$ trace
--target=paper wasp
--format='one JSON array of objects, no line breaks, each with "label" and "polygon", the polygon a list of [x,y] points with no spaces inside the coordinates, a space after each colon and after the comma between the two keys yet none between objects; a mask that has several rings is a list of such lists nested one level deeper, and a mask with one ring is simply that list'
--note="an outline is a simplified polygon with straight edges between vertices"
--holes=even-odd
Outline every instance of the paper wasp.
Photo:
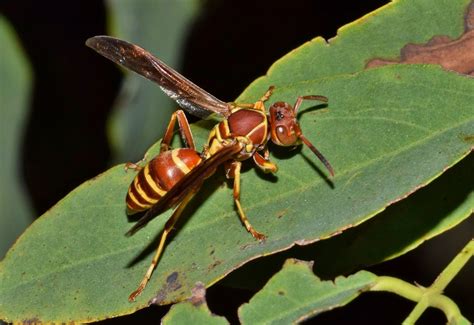
[{"label": "paper wasp", "polygon": [[[267,116],[264,103],[271,97],[273,86],[256,103],[248,104],[223,102],[200,88],[145,50],[133,44],[107,36],[97,36],[87,40],[86,45],[112,61],[121,65],[157,83],[166,94],[177,102],[179,106],[194,115],[204,118],[215,112],[224,118],[211,131],[207,142],[202,152],[196,151],[192,134],[184,112],[179,110],[173,114],[162,141],[160,153],[144,167],[132,164],[139,171],[129,188],[126,199],[128,214],[147,211],[127,234],[132,235],[161,213],[171,208],[176,208],[163,230],[158,247],[151,264],[139,286],[130,296],[128,300],[133,301],[142,292],[149,280],[163,250],[166,238],[188,203],[199,190],[204,180],[212,175],[218,166],[223,164],[227,178],[234,179],[233,195],[238,214],[247,231],[257,240],[264,240],[265,236],[253,228],[242,209],[240,201],[240,174],[242,161],[250,158],[265,172],[275,173],[278,167],[269,160],[269,154],[267,146],[269,140],[280,146],[293,146],[303,143],[311,149],[333,176],[334,170],[326,159],[303,135],[296,117],[298,109],[303,100],[315,100],[327,102],[327,97],[315,95],[298,97],[294,106],[284,102],[277,102],[271,105]],[[187,148],[169,149],[176,121],[178,121],[180,133]]]}]

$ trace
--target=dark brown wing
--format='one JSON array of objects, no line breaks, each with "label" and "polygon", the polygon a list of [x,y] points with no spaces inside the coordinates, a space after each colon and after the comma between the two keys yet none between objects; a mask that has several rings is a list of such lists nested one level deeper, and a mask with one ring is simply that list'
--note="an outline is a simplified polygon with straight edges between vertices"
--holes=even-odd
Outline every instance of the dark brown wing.
[{"label": "dark brown wing", "polygon": [[175,206],[181,202],[186,195],[193,191],[198,191],[205,179],[214,173],[216,168],[221,164],[230,159],[237,153],[242,150],[242,145],[237,142],[236,143],[225,147],[220,150],[208,159],[204,161],[192,170],[177,183],[152,207],[137,222],[126,234],[128,236],[132,235],[161,213]]},{"label": "dark brown wing", "polygon": [[190,81],[147,51],[138,46],[119,39],[107,36],[96,36],[86,40],[86,45],[105,57],[118,64],[122,65],[135,72],[157,83],[163,91],[183,108],[190,113],[201,118],[205,118],[214,112],[224,116],[228,116],[230,112],[228,104],[218,99],[207,92]]}]

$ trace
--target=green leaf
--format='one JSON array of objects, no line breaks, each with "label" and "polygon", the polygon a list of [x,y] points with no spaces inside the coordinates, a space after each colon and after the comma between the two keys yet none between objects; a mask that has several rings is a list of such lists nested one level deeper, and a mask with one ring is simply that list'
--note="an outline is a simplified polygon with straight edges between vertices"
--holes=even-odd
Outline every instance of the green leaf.
[{"label": "green leaf", "polygon": [[[171,66],[176,67],[180,64],[182,49],[187,32],[187,28],[198,12],[198,1],[194,0],[179,1],[155,0],[130,1],[126,0],[109,0],[107,3],[110,10],[111,32],[115,36],[137,44],[158,56]],[[176,109],[176,104],[171,100],[154,84],[131,72],[126,69],[126,76],[110,122],[110,139],[114,149],[114,162],[120,162],[141,159],[145,150],[163,134],[172,111]]]},{"label": "green leaf", "polygon": [[317,37],[289,53],[274,63],[270,68],[266,76],[260,78],[253,82],[239,98],[238,101],[245,102],[262,94],[271,83],[280,87],[295,83],[293,82],[321,78],[341,74],[352,73],[362,70],[370,60],[374,58],[397,59],[400,55],[400,49],[408,43],[425,43],[436,35],[445,35],[456,38],[464,32],[464,14],[471,0],[393,0],[392,2],[339,29],[336,37],[327,41],[321,37]]},{"label": "green leaf", "polygon": [[[149,300],[156,296],[155,303],[164,304],[184,299],[197,280],[210,285],[247,261],[291,247],[294,243],[305,244],[328,237],[346,228],[360,223],[429,182],[468,153],[472,145],[464,140],[474,127],[471,103],[474,86],[471,79],[428,66],[390,66],[357,74],[305,82],[277,89],[274,100],[290,100],[302,93],[314,93],[315,89],[332,99],[328,109],[308,111],[301,118],[303,131],[330,159],[337,173],[332,186],[319,174],[315,159],[307,149],[285,156],[280,152],[278,180],[270,183],[253,169],[243,174],[242,201],[251,221],[257,229],[269,235],[266,243],[257,243],[242,227],[233,208],[231,189],[219,186],[223,178],[212,177],[184,214],[189,218],[179,224],[147,288],[133,305],[126,299],[141,279],[155,247],[154,241],[167,217],[169,211],[131,238],[122,235],[131,227],[125,216],[124,196],[134,175],[123,171],[123,166],[118,166],[77,188],[30,227],[0,264],[0,316],[9,321],[36,318],[46,321],[89,321],[132,312],[147,305]],[[170,290],[166,278],[175,273],[177,285]],[[204,134],[202,129],[196,132],[202,141]]]},{"label": "green leaf", "polygon": [[[472,100],[474,87],[472,79],[427,66],[391,66],[350,75],[341,73],[359,71],[364,64],[360,62],[348,71],[334,70],[335,76],[316,76],[311,73],[319,67],[317,52],[312,57],[306,53],[318,42],[311,42],[278,62],[270,76],[274,76],[278,66],[285,67],[287,74],[281,84],[270,78],[260,80],[245,92],[245,101],[255,101],[271,82],[278,87],[271,101],[282,100],[293,102],[299,95],[320,94],[330,97],[327,109],[313,110],[303,108],[301,120],[304,133],[328,158],[337,171],[333,181],[325,180],[323,168],[307,148],[297,151],[273,150],[272,160],[279,164],[280,170],[275,178],[264,176],[252,169],[244,171],[242,183],[242,201],[244,208],[255,227],[268,235],[267,242],[259,244],[241,226],[233,206],[231,188],[221,187],[223,175],[211,178],[186,210],[148,286],[136,303],[130,304],[126,297],[135,289],[150,261],[156,238],[170,212],[165,213],[130,239],[122,236],[132,225],[126,219],[124,197],[134,174],[123,172],[123,166],[118,166],[77,188],[30,227],[0,264],[0,318],[10,321],[90,321],[131,313],[146,306],[153,297],[156,303],[164,304],[185,299],[197,280],[209,286],[249,260],[283,250],[295,244],[307,244],[330,236],[366,220],[431,181],[470,152],[473,144],[469,140],[474,126]],[[428,20],[445,14],[446,19],[436,21],[436,31],[455,30],[460,33],[461,11],[448,10],[439,3],[430,7]],[[383,35],[389,40],[413,41],[409,34],[420,24],[419,11],[415,10],[402,25],[391,24],[392,32]],[[388,7],[348,29],[364,26],[379,18],[374,30],[386,30],[380,18]],[[204,143],[209,130],[204,127],[207,121],[194,128],[197,140]],[[399,8],[413,7],[414,1],[397,1]],[[374,42],[370,49],[376,49],[381,39],[369,38],[365,42]],[[177,285],[169,287],[167,280],[172,274]],[[433,1],[417,0],[417,9]],[[459,2],[449,1],[451,8],[460,8]],[[426,40],[433,35],[426,29]],[[333,67],[341,62],[334,60]],[[149,152],[158,150],[156,145]]]},{"label": "green leaf", "polygon": [[239,317],[242,324],[283,324],[298,323],[323,312],[343,306],[354,299],[375,284],[377,276],[369,272],[361,271],[347,278],[343,277],[336,278],[335,281],[322,281],[313,274],[310,263],[290,259],[284,264],[283,269],[272,277],[261,291],[256,294],[250,301],[239,308]]},{"label": "green leaf", "polygon": [[0,62],[0,118],[1,124],[0,131],[0,259],[4,256],[7,250],[33,219],[30,205],[20,175],[20,159],[21,137],[29,105],[32,78],[29,64],[17,39],[13,29],[4,17],[0,15],[0,44],[2,44],[2,50]]},{"label": "green leaf", "polygon": [[[474,155],[470,155],[447,171],[428,186],[419,190],[405,199],[390,206],[376,217],[356,227],[346,230],[340,235],[302,247],[295,247],[288,251],[254,261],[234,272],[224,279],[224,284],[233,287],[253,289],[261,287],[270,276],[278,270],[287,258],[294,257],[305,260],[316,260],[315,273],[324,278],[332,278],[340,274],[349,274],[361,268],[394,258],[415,248],[425,241],[454,227],[473,214],[474,202],[474,193],[472,189],[474,182],[474,174],[471,169],[474,164]],[[474,218],[468,221],[474,225]]]},{"label": "green leaf", "polygon": [[186,301],[172,306],[169,313],[163,318],[162,323],[165,324],[208,324],[210,325],[215,324],[229,324],[229,322],[223,317],[213,315],[205,304],[202,304],[198,306],[194,306],[191,302]]},{"label": "green leaf", "polygon": [[411,196],[389,208],[372,220],[346,232],[341,235],[319,243],[311,252],[304,250],[318,262],[317,272],[322,276],[330,276],[350,272],[360,267],[374,264],[394,258],[416,248],[425,241],[438,235],[454,227],[472,215],[474,207],[474,174],[471,169],[474,164],[474,155],[471,154],[428,186],[418,191]]},{"label": "green leaf", "polygon": [[[202,284],[198,284],[194,290],[193,297],[188,301],[182,302],[172,306],[170,310],[162,320],[162,323],[166,325],[169,324],[208,324],[212,325],[213,324],[219,325],[220,324],[229,324],[229,322],[223,317],[212,314],[208,307],[204,297],[205,289]],[[203,292],[196,295],[196,291],[201,291]]]}]

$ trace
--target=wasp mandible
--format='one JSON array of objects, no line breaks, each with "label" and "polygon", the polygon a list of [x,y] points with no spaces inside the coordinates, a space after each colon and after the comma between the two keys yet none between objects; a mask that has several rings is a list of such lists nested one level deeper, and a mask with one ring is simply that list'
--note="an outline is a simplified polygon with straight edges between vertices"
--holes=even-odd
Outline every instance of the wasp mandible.
[{"label": "wasp mandible", "polygon": [[[240,177],[242,161],[252,158],[256,165],[265,172],[277,173],[277,166],[269,160],[268,141],[280,146],[294,146],[304,143],[321,161],[333,177],[334,171],[328,161],[303,134],[297,119],[298,109],[304,100],[316,100],[327,103],[327,98],[319,95],[299,96],[293,106],[285,102],[277,102],[271,105],[267,114],[264,104],[271,97],[274,87],[270,86],[268,90],[256,103],[229,103],[219,100],[184,77],[147,51],[138,46],[122,40],[107,36],[96,36],[87,40],[86,45],[105,57],[157,83],[164,92],[186,111],[201,118],[207,118],[212,112],[222,116],[223,120],[214,126],[202,151],[197,152],[189,124],[183,111],[179,110],[173,113],[161,143],[160,153],[143,167],[133,164],[126,165],[139,171],[129,188],[126,199],[127,213],[132,214],[147,211],[126,234],[132,235],[161,213],[171,208],[176,208],[165,225],[153,260],[137,289],[130,295],[129,300],[133,301],[143,290],[151,277],[161,255],[168,235],[188,203],[201,187],[205,179],[211,176],[219,165],[224,165],[226,177],[233,180],[233,196],[239,217],[246,229],[256,239],[260,241],[265,239],[265,235],[257,231],[250,223],[241,205],[240,198]],[[186,148],[171,149],[170,145],[177,120],[180,133]]]}]

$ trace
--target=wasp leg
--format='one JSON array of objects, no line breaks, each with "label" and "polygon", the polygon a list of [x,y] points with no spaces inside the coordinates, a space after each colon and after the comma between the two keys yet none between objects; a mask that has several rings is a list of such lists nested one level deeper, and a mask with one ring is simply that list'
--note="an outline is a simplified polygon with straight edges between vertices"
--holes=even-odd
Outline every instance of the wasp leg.
[{"label": "wasp leg", "polygon": [[196,191],[192,191],[186,195],[180,205],[175,210],[170,218],[166,223],[163,230],[158,247],[150,265],[144,277],[135,291],[130,294],[129,299],[130,302],[135,301],[136,297],[141,294],[144,289],[149,281],[154,270],[162,253],[166,239],[168,235],[171,231],[185,208],[194,195]]},{"label": "wasp leg", "polygon": [[176,113],[178,120],[179,127],[180,133],[185,145],[185,147],[195,150],[195,145],[193,135],[188,121],[185,114],[183,110],[178,110]]},{"label": "wasp leg", "polygon": [[171,142],[174,132],[174,127],[177,119],[178,120],[179,130],[186,147],[195,150],[195,146],[193,136],[191,131],[190,126],[185,114],[183,110],[178,110],[173,113],[171,117],[161,143],[160,153],[169,150]]},{"label": "wasp leg", "polygon": [[145,154],[145,155],[142,159],[135,163],[131,163],[131,162],[126,163],[124,169],[126,173],[129,169],[132,169],[138,172],[139,171],[143,169],[143,165],[142,167],[141,164],[145,163],[147,158],[147,154]]},{"label": "wasp leg", "polygon": [[237,161],[233,161],[226,169],[226,176],[229,178],[234,178],[234,182],[233,193],[234,200],[237,207],[238,213],[241,220],[248,232],[250,232],[254,238],[260,241],[264,240],[266,237],[265,235],[255,230],[248,220],[241,206],[240,199],[240,176],[241,162]]},{"label": "wasp leg", "polygon": [[274,86],[270,86],[266,92],[254,105],[254,109],[262,111],[265,111],[264,102],[266,102],[271,96],[273,92],[274,88]]},{"label": "wasp leg", "polygon": [[253,159],[255,163],[263,172],[267,173],[272,172],[270,173],[275,173],[279,170],[278,169],[277,165],[271,162],[268,157],[269,157],[269,152],[267,148],[264,149],[264,153],[263,157],[260,153],[256,152],[253,156]]},{"label": "wasp leg", "polygon": [[260,101],[263,102],[267,101],[271,96],[273,92],[275,87],[274,86],[270,86],[266,92],[261,98]]},{"label": "wasp leg", "polygon": [[270,86],[268,90],[266,92],[257,102],[253,103],[240,103],[230,102],[229,104],[233,106],[233,107],[237,107],[253,109],[261,111],[265,111],[264,102],[268,100],[271,96],[273,92],[274,88],[274,86]]}]

